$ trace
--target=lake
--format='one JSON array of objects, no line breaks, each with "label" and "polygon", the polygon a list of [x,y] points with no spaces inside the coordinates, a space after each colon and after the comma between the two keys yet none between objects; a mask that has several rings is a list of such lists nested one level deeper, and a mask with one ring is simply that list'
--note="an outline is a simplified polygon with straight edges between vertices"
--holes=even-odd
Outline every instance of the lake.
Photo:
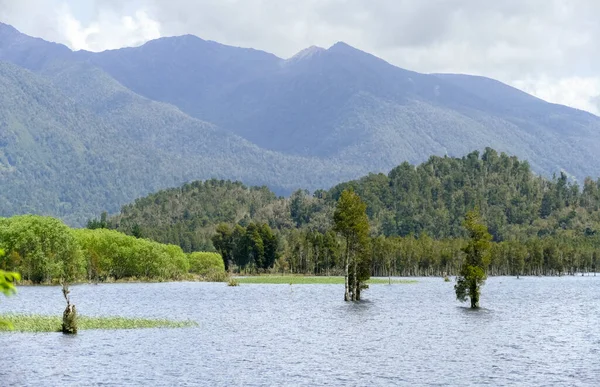
[{"label": "lake", "polygon": [[[447,283],[439,278],[419,278],[417,284],[373,285],[363,293],[364,301],[356,304],[343,302],[343,285],[243,285],[233,288],[221,283],[109,284],[72,286],[70,295],[80,314],[182,319],[195,320],[200,325],[192,328],[107,331],[83,331],[72,337],[56,333],[33,334],[0,332],[0,385],[111,385],[302,386],[338,385],[345,386],[427,385],[437,386],[502,385],[529,386],[600,386],[600,276],[555,277],[495,277],[488,280],[482,291],[481,310],[470,310],[455,300],[452,282]],[[18,296],[0,299],[0,310],[42,314],[62,314],[64,301],[59,287],[20,287]]]}]

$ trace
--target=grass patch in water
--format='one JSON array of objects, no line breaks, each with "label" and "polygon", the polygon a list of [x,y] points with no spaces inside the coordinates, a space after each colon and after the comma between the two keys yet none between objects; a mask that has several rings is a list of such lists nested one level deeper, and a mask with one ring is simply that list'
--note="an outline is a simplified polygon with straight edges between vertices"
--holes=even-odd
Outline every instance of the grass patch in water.
[{"label": "grass patch in water", "polygon": [[[265,275],[263,276],[239,277],[236,278],[240,284],[344,284],[344,277],[338,276],[296,276],[292,275],[286,276]],[[386,278],[372,278],[366,283],[371,284],[388,284],[390,281]],[[416,280],[392,279],[391,284],[403,284],[416,283]]]},{"label": "grass patch in water", "polygon": [[[94,329],[101,330],[131,329],[154,328],[179,328],[197,326],[196,322],[190,321],[176,321],[161,319],[128,318],[120,317],[96,317],[78,316],[78,330],[90,330]],[[14,327],[13,331],[22,332],[61,332],[62,316],[33,315],[17,314],[4,314],[0,316],[0,321],[8,322]],[[0,331],[10,331],[9,327],[4,324],[0,325]]]}]

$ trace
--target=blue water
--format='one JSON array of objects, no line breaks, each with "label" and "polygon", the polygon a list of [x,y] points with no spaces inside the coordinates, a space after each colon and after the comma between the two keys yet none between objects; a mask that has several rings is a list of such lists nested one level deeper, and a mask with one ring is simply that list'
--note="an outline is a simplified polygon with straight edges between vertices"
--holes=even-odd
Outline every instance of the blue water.
[{"label": "blue water", "polygon": [[[203,283],[118,284],[72,286],[71,296],[80,314],[188,319],[200,324],[194,328],[105,331],[81,331],[78,335],[9,333],[0,333],[0,384],[57,386],[104,385],[307,386],[331,385],[348,386],[424,385],[483,386],[600,386],[600,276],[550,278],[491,277],[482,290],[481,309],[473,311],[454,300],[453,285],[438,278],[421,278],[417,284],[373,285],[363,294],[365,301],[357,304],[344,303],[342,285],[244,285],[229,288],[225,284]],[[60,314],[65,306],[59,287],[21,287],[17,296],[0,300],[0,312],[15,311],[42,314]]]}]

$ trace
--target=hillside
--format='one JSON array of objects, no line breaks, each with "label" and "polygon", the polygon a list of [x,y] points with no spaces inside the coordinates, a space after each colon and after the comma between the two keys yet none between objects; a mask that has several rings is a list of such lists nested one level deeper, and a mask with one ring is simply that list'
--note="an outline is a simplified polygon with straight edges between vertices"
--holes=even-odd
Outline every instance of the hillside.
[{"label": "hillside", "polygon": [[393,169],[387,174],[371,174],[360,179],[343,183],[327,191],[319,190],[311,195],[303,191],[297,191],[288,198],[278,198],[265,187],[245,187],[239,183],[217,181],[197,182],[150,195],[122,208],[121,213],[109,220],[109,226],[130,234],[135,227],[142,235],[164,243],[177,243],[186,251],[194,251],[194,246],[211,247],[210,238],[219,223],[247,225],[252,222],[265,223],[282,235],[287,236],[298,230],[307,230],[325,233],[332,228],[332,216],[335,203],[344,189],[351,188],[366,202],[373,235],[396,236],[420,235],[424,233],[436,239],[459,238],[464,236],[462,222],[468,209],[479,208],[495,240],[500,241],[549,236],[559,236],[566,232],[573,236],[595,235],[600,229],[600,181],[587,180],[582,188],[569,182],[564,174],[553,180],[547,180],[532,173],[528,163],[488,148],[483,154],[473,152],[461,158],[432,157],[426,162],[416,166],[405,163]]},{"label": "hillside", "polygon": [[0,62],[0,82],[3,92],[0,98],[0,170],[3,186],[0,215],[9,215],[28,212],[55,215],[72,224],[80,224],[101,210],[116,212],[122,204],[153,191],[193,180],[211,178],[232,178],[260,184],[270,183],[278,192],[291,192],[300,181],[312,186],[330,183],[339,173],[351,175],[349,170],[344,171],[325,163],[263,150],[236,136],[183,114],[175,107],[145,99],[123,87],[99,69],[84,64],[62,65],[59,70],[48,69],[40,76],[13,65]]},{"label": "hillside", "polygon": [[287,60],[259,51],[227,46],[190,36],[157,39],[139,47],[96,53],[79,53],[137,93],[174,104],[187,113],[236,133],[261,147],[286,153],[328,159],[334,158],[343,164],[357,161],[368,171],[384,171],[404,161],[418,163],[426,160],[426,155],[462,155],[474,149],[482,150],[488,146],[530,160],[535,171],[550,176],[561,169],[581,180],[588,175],[598,175],[600,163],[596,161],[600,144],[600,119],[588,113],[543,101],[494,80],[464,75],[422,74],[402,69],[341,42],[328,49],[310,48]]},{"label": "hillside", "polygon": [[142,46],[98,53],[74,52],[64,46],[21,34],[13,27],[0,23],[0,79],[3,89],[0,108],[0,177],[4,188],[0,195],[0,215],[36,213],[58,216],[76,226],[101,211],[117,212],[120,206],[153,191],[191,181],[215,178],[243,181],[247,185],[266,185],[279,194],[287,194],[299,188],[327,189],[344,180],[354,179],[371,172],[385,172],[405,161],[415,164],[426,161],[429,155],[459,155],[489,146],[530,161],[531,169],[548,177],[563,170],[571,180],[600,174],[600,117],[563,106],[550,104],[494,80],[464,75],[422,74],[402,69],[341,42],[327,49],[312,47],[287,60],[259,50],[226,46],[189,35],[155,40]]}]

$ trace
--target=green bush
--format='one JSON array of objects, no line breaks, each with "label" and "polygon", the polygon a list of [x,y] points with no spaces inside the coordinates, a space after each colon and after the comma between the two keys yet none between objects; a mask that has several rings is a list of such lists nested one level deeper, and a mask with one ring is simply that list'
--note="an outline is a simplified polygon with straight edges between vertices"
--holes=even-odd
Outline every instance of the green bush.
[{"label": "green bush", "polygon": [[189,269],[191,273],[198,274],[206,277],[210,275],[214,276],[217,273],[225,273],[225,268],[223,260],[220,254],[211,252],[195,252],[188,255],[189,265]]},{"label": "green bush", "polygon": [[86,280],[106,281],[138,278],[163,280],[184,278],[189,270],[188,258],[179,246],[162,244],[149,240],[136,238],[113,230],[101,229],[90,230],[84,229],[75,230],[68,227],[59,220],[48,217],[28,215],[9,218],[0,218],[0,247],[5,253],[0,259],[0,268],[21,273],[23,280],[32,283],[58,283],[62,278],[70,282]]},{"label": "green bush", "polygon": [[179,246],[161,244],[153,241],[131,237],[114,230],[100,229],[91,230],[83,229],[75,230],[75,234],[82,248],[83,254],[86,258],[89,278],[101,280],[112,277],[118,280],[123,278],[138,277],[153,279],[179,279],[189,271],[189,264],[186,256]]},{"label": "green bush", "polygon": [[79,246],[70,228],[57,219],[49,217],[26,215],[7,218],[0,218],[0,245],[5,251],[4,257],[0,259],[0,267],[12,271],[20,272],[23,279],[34,283],[51,282],[55,279],[63,278],[69,280],[75,280],[85,275],[85,265]]}]

